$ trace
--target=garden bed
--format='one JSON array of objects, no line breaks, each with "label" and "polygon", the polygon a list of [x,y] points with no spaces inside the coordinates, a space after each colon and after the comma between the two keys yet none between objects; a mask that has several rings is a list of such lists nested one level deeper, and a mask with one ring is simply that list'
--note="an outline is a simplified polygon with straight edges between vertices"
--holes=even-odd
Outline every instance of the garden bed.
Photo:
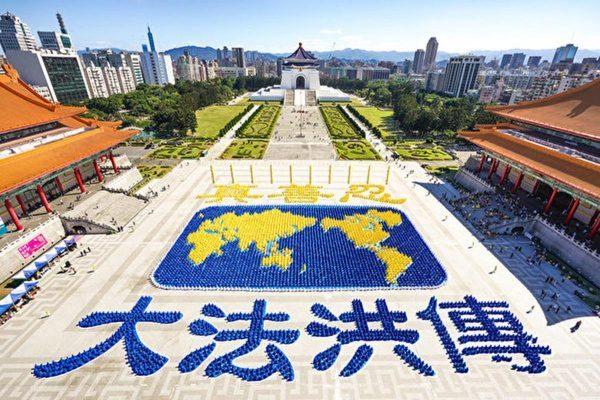
[{"label": "garden bed", "polygon": [[223,159],[261,159],[265,152],[269,141],[263,140],[235,139],[223,153],[220,158]]}]

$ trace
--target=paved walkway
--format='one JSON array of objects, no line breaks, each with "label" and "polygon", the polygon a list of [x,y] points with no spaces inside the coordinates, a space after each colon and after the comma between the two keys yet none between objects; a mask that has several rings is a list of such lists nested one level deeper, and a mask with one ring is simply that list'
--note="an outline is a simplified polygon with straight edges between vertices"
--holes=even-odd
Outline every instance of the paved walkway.
[{"label": "paved walkway", "polygon": [[336,154],[330,139],[328,130],[317,106],[294,107],[283,106],[281,112],[263,159],[270,160],[316,160],[320,159],[331,160],[335,159]]}]

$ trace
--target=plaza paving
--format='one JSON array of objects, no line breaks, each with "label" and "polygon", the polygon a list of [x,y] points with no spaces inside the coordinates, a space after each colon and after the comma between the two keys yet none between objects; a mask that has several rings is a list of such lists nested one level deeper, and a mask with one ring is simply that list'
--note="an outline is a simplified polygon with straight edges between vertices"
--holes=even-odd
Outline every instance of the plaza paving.
[{"label": "plaza paving", "polygon": [[328,131],[317,106],[304,106],[300,107],[285,106],[284,105],[263,159],[284,160],[309,160],[307,159],[320,160],[327,159],[331,160],[335,158],[335,150],[331,142]]},{"label": "plaza paving", "polygon": [[[35,299],[0,328],[0,398],[5,399],[40,398],[49,399],[122,398],[307,399],[487,398],[594,399],[600,398],[600,321],[575,298],[566,294],[572,287],[557,285],[564,305],[571,304],[575,319],[548,320],[543,309],[548,300],[539,304],[536,297],[550,271],[527,265],[525,255],[505,260],[487,250],[437,199],[442,192],[455,196],[454,189],[430,178],[416,162],[394,163],[386,190],[394,197],[406,198],[406,203],[396,206],[406,214],[448,273],[448,282],[436,289],[416,290],[288,292],[201,291],[163,290],[151,285],[149,277],[192,216],[208,202],[197,195],[214,192],[208,161],[188,161],[167,175],[170,187],[158,195],[120,234],[83,237],[81,244],[92,252],[82,258],[77,251],[68,256],[78,274],[58,274],[57,265],[40,280],[41,291]],[[203,304],[214,303],[227,312],[250,311],[254,299],[267,299],[269,312],[288,312],[291,321],[269,325],[273,329],[301,329],[299,341],[282,347],[294,366],[295,380],[287,383],[276,374],[259,383],[244,382],[229,373],[213,379],[203,375],[204,365],[192,373],[182,374],[177,369],[178,361],[210,340],[189,334],[188,324],[198,318]],[[493,363],[488,355],[466,357],[469,373],[455,373],[430,322],[418,319],[415,314],[426,307],[432,295],[442,301],[457,301],[470,294],[481,300],[506,300],[526,330],[552,349],[552,355],[542,356],[548,370],[538,375],[512,371],[509,363]],[[393,342],[372,343],[375,353],[363,370],[346,379],[338,375],[357,346],[345,346],[338,361],[328,371],[316,371],[311,364],[313,357],[332,343],[330,338],[312,338],[303,329],[316,318],[309,311],[314,302],[324,303],[336,314],[349,310],[351,300],[359,298],[372,311],[376,299],[385,298],[390,309],[405,311],[409,321],[398,326],[419,331],[420,339],[409,347],[436,370],[434,377],[425,377],[412,370],[393,353]],[[69,373],[54,378],[36,379],[30,371],[34,365],[72,355],[96,345],[114,333],[117,324],[81,329],[76,324],[93,311],[130,311],[140,296],[153,296],[148,310],[183,312],[183,319],[169,325],[139,323],[138,333],[146,346],[170,359],[163,368],[154,374],[143,378],[132,374],[125,360],[125,352],[121,343],[94,361]],[[230,184],[232,165],[235,182],[257,185],[253,192],[265,195],[279,192],[280,185],[313,183],[334,196],[318,203],[336,205],[350,183],[384,183],[387,175],[387,163],[335,162],[329,174],[330,161],[277,162],[272,185],[268,171],[273,162],[236,162],[212,161],[214,176],[218,184]],[[260,350],[236,362],[253,368],[267,360]],[[216,352],[220,355],[235,348],[240,342],[219,342]],[[281,204],[281,198],[250,199],[247,204]],[[349,204],[381,205],[368,200],[350,200]],[[576,320],[584,321],[576,334],[569,330]],[[243,329],[246,325],[239,321],[234,329]]]}]

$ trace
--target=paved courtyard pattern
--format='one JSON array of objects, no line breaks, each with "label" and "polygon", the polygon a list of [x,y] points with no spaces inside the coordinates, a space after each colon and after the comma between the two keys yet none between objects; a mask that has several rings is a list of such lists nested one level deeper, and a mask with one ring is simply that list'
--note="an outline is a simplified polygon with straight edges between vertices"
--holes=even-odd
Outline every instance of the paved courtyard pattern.
[{"label": "paved courtyard pattern", "polygon": [[[197,196],[215,191],[207,161],[189,161],[170,173],[170,187],[163,191],[118,234],[103,236],[85,236],[80,243],[93,251],[82,258],[76,251],[68,256],[77,271],[76,275],[59,274],[57,265],[40,280],[41,291],[31,303],[0,328],[0,399],[42,398],[46,399],[121,398],[181,399],[185,398],[244,399],[325,399],[472,398],[503,399],[510,398],[597,399],[600,395],[600,319],[586,316],[576,334],[569,331],[574,319],[549,324],[540,304],[517,275],[521,273],[543,285],[545,273],[527,265],[517,256],[508,267],[482,245],[429,191],[453,191],[442,183],[431,186],[431,178],[417,163],[403,162],[392,167],[386,189],[392,196],[406,198],[406,202],[398,206],[409,218],[447,271],[448,281],[438,289],[414,290],[307,292],[266,292],[162,290],[151,285],[149,277],[190,218],[209,203]],[[190,335],[187,325],[198,318],[203,305],[213,303],[227,311],[250,310],[255,299],[266,299],[270,312],[287,312],[292,318],[283,327],[271,325],[273,329],[298,329],[302,332],[297,342],[285,348],[294,368],[295,380],[289,383],[275,375],[259,383],[244,382],[229,374],[216,378],[204,377],[202,368],[186,375],[177,371],[177,364],[186,354],[206,343],[201,337]],[[416,313],[426,307],[431,295],[448,302],[461,300],[466,295],[473,295],[482,300],[505,300],[528,331],[538,337],[540,343],[551,347],[552,355],[543,357],[548,370],[538,375],[510,371],[510,363],[493,363],[488,355],[468,357],[469,373],[458,374],[454,372],[430,323],[416,318]],[[314,302],[324,303],[336,314],[348,310],[351,301],[357,297],[372,310],[376,299],[385,298],[391,309],[405,311],[409,320],[402,327],[418,330],[420,337],[410,348],[436,370],[434,377],[420,376],[396,357],[389,343],[373,343],[374,354],[366,367],[351,377],[343,378],[338,375],[351,353],[341,354],[345,358],[326,371],[317,371],[310,365],[316,353],[326,348],[326,343],[309,337],[303,329],[316,318],[309,311]],[[31,372],[33,365],[69,356],[99,343],[114,333],[115,325],[81,329],[76,323],[94,311],[127,311],[142,297],[152,296],[151,311],[180,311],[184,318],[170,325],[143,323],[138,325],[139,336],[148,347],[170,359],[161,370],[147,377],[134,376],[126,364],[123,346],[119,344],[96,360],[70,373],[49,379],[36,379]],[[289,184],[288,170],[294,170],[294,183],[319,185],[334,197],[319,200],[319,204],[337,204],[350,183],[382,183],[386,179],[388,163],[334,163],[330,174],[328,162],[286,162],[278,167],[272,184],[269,175],[269,162],[254,162],[254,173],[249,173],[248,162],[213,162],[217,183],[226,184],[233,164],[236,182],[256,185],[255,192],[266,195],[280,191],[279,186]],[[265,362],[264,352],[256,351],[243,360],[245,366],[255,366]],[[244,204],[281,204],[281,199],[264,197]],[[219,343],[220,354],[233,349],[240,343]],[[373,201],[356,199],[347,204],[378,205]],[[224,204],[238,204],[228,199]]]}]

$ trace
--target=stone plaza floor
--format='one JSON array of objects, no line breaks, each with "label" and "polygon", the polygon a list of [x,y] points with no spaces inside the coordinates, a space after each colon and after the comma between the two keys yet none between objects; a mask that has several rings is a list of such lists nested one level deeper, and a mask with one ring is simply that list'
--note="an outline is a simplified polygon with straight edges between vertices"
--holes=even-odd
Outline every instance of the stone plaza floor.
[{"label": "stone plaza floor", "polygon": [[[524,241],[525,253],[509,260],[504,253],[492,253],[437,199],[440,192],[455,193],[449,185],[433,180],[416,162],[393,163],[385,190],[394,198],[406,198],[403,204],[391,205],[365,199],[351,199],[346,203],[340,203],[350,184],[384,184],[389,164],[383,162],[267,161],[252,162],[192,161],[182,163],[168,175],[170,184],[118,234],[82,237],[79,245],[92,251],[84,257],[77,250],[59,261],[70,260],[77,271],[76,275],[60,274],[57,264],[40,279],[41,292],[0,329],[0,399],[82,399],[86,398],[119,399],[141,398],[162,399],[206,398],[217,399],[400,399],[467,399],[596,399],[600,397],[600,320],[574,296],[561,295],[561,302],[572,307],[572,317],[554,318],[544,312],[549,299],[540,302],[538,296],[550,271],[528,265],[524,260],[531,250]],[[231,184],[231,174],[237,184],[253,185],[252,193],[264,197],[244,200],[243,204],[285,204],[284,199],[266,196],[281,192],[280,186],[314,184],[333,197],[319,199],[317,204],[382,205],[397,208],[406,214],[447,273],[447,282],[434,289],[398,290],[272,291],[164,290],[154,286],[149,278],[194,214],[210,205],[243,203],[230,199],[218,204],[197,196],[214,193],[210,165],[218,185]],[[266,321],[268,329],[299,329],[299,338],[293,344],[277,344],[291,362],[295,378],[288,382],[276,373],[258,382],[245,382],[229,372],[215,378],[205,377],[205,367],[212,359],[238,347],[244,341],[218,342],[212,355],[194,372],[180,373],[177,364],[192,351],[211,343],[210,338],[191,334],[188,325],[199,318],[202,307],[210,302],[228,313],[250,312],[256,299],[265,299],[268,313],[286,312],[290,321]],[[511,363],[527,364],[518,354],[512,362],[493,362],[490,354],[464,356],[469,372],[457,374],[431,322],[417,318],[417,312],[425,309],[433,295],[441,302],[460,301],[469,294],[481,301],[506,301],[526,332],[538,338],[538,345],[551,347],[552,354],[541,356],[547,370],[537,375],[511,370]],[[352,376],[339,376],[360,343],[343,346],[338,360],[323,372],[312,367],[313,358],[336,341],[331,337],[309,337],[305,328],[317,318],[310,311],[314,302],[323,304],[336,315],[350,310],[353,299],[360,299],[367,311],[374,311],[376,299],[385,299],[390,310],[406,312],[407,322],[396,322],[396,328],[418,330],[419,340],[406,346],[434,370],[435,376],[425,376],[412,369],[393,352],[395,342],[370,342],[375,352],[366,365]],[[83,328],[76,325],[93,311],[129,311],[142,296],[152,296],[148,311],[180,311],[184,316],[172,324],[138,323],[138,336],[149,349],[169,359],[162,368],[150,376],[137,376],[129,369],[122,340],[100,357],[71,372],[51,378],[35,378],[32,367],[76,354],[103,342],[118,329],[119,323]],[[257,350],[234,362],[239,366],[254,368],[267,362],[264,343]],[[246,321],[221,322],[219,329],[245,329]],[[496,238],[497,244],[513,245],[512,238]],[[447,318],[448,331],[455,340],[459,336]],[[573,334],[569,329],[579,320],[582,326]],[[376,322],[369,322],[370,329],[382,329]],[[269,175],[269,166],[274,166],[273,183]],[[572,290],[559,285],[555,290]]]},{"label": "stone plaza floor", "polygon": [[305,106],[301,107],[283,106],[267,149],[263,158],[268,160],[270,159],[283,160],[333,160],[336,156],[335,150],[331,142],[328,130],[317,106]]}]

